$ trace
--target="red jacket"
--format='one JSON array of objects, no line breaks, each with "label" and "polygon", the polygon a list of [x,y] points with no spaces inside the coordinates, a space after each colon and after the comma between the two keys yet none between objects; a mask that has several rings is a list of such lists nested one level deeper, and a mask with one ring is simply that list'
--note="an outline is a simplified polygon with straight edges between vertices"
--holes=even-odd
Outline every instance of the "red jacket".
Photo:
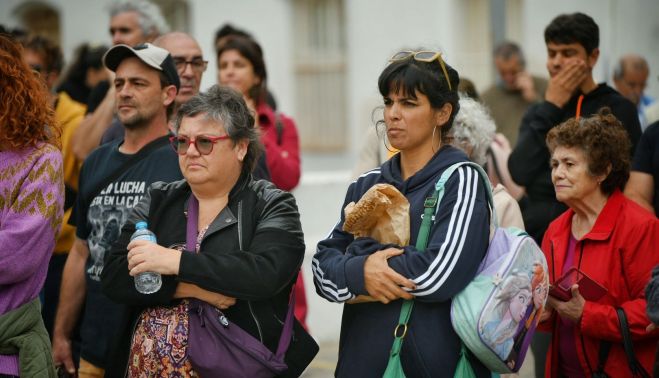
[{"label": "red jacket", "polygon": [[[612,377],[632,377],[621,342],[622,338],[616,313],[616,307],[621,307],[626,311],[636,356],[647,372],[652,373],[659,332],[648,333],[644,330],[650,322],[646,315],[645,287],[650,278],[652,268],[659,263],[659,220],[616,190],[609,198],[590,232],[577,242],[574,261],[581,259],[580,269],[587,275],[608,289],[607,295],[595,302],[586,301],[580,323],[574,330],[578,357],[584,372],[589,376],[597,369],[600,340],[614,341],[605,366],[605,371]],[[571,208],[551,223],[543,239],[542,248],[547,259],[551,284],[561,277],[570,233],[573,212]],[[555,311],[549,320],[543,322],[539,328],[553,333],[552,342],[546,364],[546,377],[558,377],[558,352],[559,342],[556,328],[558,324]]]},{"label": "red jacket", "polygon": [[261,140],[265,148],[267,166],[269,170],[272,182],[279,188],[283,190],[290,191],[294,189],[299,183],[301,171],[299,139],[297,129],[293,120],[280,113],[280,117],[283,127],[281,137],[281,144],[277,143],[276,119],[274,110],[264,103],[257,108],[258,119],[262,134]]}]

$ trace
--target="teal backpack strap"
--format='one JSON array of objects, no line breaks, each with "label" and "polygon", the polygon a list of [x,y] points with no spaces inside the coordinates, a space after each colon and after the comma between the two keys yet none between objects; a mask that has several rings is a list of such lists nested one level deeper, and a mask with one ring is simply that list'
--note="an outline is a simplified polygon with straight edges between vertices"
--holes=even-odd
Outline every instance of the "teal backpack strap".
[{"label": "teal backpack strap", "polygon": [[[414,304],[414,300],[405,300],[402,305],[398,323],[394,331],[394,341],[391,349],[388,363],[385,371],[382,377],[391,378],[403,378],[405,377],[400,360],[400,353],[403,341],[406,335],[408,326],[407,326]],[[417,238],[416,247],[418,251],[422,252],[426,249],[430,233],[432,223],[436,207],[439,201],[439,194],[436,190],[431,197],[426,198],[424,205],[424,212],[420,229]]]},{"label": "teal backpack strap", "polygon": [[[469,166],[475,169],[478,173],[484,185],[487,199],[489,205],[491,210],[490,214],[491,214],[490,224],[494,225],[494,229],[498,228],[498,220],[494,203],[490,181],[487,175],[480,165],[472,162],[461,162],[453,165],[446,170],[436,185],[437,188],[441,185],[442,192],[445,183],[456,169],[462,166]],[[475,378],[476,376],[468,356],[469,352],[461,339],[461,346],[460,355],[454,376],[454,378]]]},{"label": "teal backpack strap", "polygon": [[466,161],[453,164],[453,165],[446,169],[436,184],[436,190],[441,191],[438,203],[444,194],[444,186],[454,171],[463,166],[469,166],[475,169],[478,173],[485,188],[486,197],[491,210],[491,223],[496,228],[498,228],[498,221],[492,193],[492,189],[489,178],[481,166],[473,162]]},{"label": "teal backpack strap", "polygon": [[[490,215],[490,224],[494,226],[495,229],[498,228],[498,220],[494,203],[490,181],[486,173],[481,166],[475,163],[466,161],[454,164],[445,170],[436,185],[436,189],[439,193],[439,199],[443,198],[445,184],[456,170],[462,166],[470,166],[476,170],[484,186],[488,203],[491,210]],[[475,378],[476,376],[472,366],[467,355],[470,353],[462,341],[461,342],[461,346],[460,355],[454,376],[456,378]]]},{"label": "teal backpack strap", "polygon": [[[444,196],[445,188],[446,183],[454,172],[460,167],[465,165],[470,166],[477,170],[484,185],[488,202],[491,208],[491,222],[496,228],[498,225],[494,204],[491,185],[488,177],[484,170],[476,163],[466,161],[453,164],[443,172],[436,184],[434,194],[426,199],[424,203],[424,212],[422,222],[419,233],[417,237],[416,247],[418,251],[422,252],[426,249],[432,223],[439,204]],[[400,361],[400,353],[402,346],[403,340],[407,332],[407,326],[413,307],[413,300],[405,300],[402,306],[398,324],[395,329],[394,334],[394,342],[391,350],[387,367],[382,378],[405,378]],[[466,356],[467,350],[463,343],[461,346],[461,356],[459,364],[460,371],[467,377],[475,376]],[[456,372],[455,377],[459,377]]]}]

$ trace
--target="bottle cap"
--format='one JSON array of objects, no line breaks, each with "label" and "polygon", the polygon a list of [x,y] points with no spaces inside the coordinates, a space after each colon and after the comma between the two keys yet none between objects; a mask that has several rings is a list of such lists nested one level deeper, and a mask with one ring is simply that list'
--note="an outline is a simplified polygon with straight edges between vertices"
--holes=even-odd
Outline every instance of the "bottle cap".
[{"label": "bottle cap", "polygon": [[135,226],[137,230],[138,229],[146,229],[147,227],[147,222],[143,221],[139,221],[141,222],[137,222]]}]

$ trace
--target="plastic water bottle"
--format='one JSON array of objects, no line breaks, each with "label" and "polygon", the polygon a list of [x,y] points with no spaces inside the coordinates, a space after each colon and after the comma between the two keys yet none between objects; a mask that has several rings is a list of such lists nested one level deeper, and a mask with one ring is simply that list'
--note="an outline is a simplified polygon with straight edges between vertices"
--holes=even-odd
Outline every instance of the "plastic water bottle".
[{"label": "plastic water bottle", "polygon": [[[143,272],[134,277],[136,290],[143,294],[151,294],[156,292],[162,287],[162,279],[160,273],[152,272]],[[146,240],[155,243],[157,242],[155,234],[148,229],[147,222],[142,221],[135,224],[136,230],[131,237],[131,240]]]}]

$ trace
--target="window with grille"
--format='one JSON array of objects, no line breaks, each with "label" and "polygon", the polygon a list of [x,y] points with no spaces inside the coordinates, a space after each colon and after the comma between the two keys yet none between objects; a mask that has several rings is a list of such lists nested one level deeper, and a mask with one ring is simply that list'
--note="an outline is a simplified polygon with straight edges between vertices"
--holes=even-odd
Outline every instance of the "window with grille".
[{"label": "window with grille", "polygon": [[346,148],[347,125],[346,105],[345,26],[342,0],[294,0],[294,55],[297,109],[296,119],[300,135],[302,149],[308,151],[338,151]]}]

